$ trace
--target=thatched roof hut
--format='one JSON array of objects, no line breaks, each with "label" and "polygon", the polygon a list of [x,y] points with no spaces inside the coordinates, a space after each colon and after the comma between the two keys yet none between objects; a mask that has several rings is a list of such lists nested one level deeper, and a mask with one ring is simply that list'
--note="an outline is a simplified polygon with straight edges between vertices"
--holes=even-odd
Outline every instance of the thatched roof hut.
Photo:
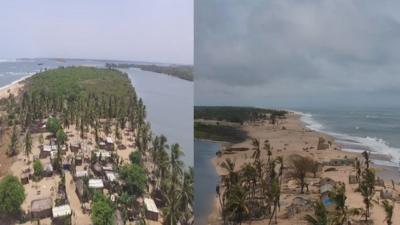
[{"label": "thatched roof hut", "polygon": [[75,190],[78,197],[81,201],[83,201],[84,191],[84,184],[82,179],[78,179],[78,181],[77,179],[75,183],[76,189],[77,190]]},{"label": "thatched roof hut", "polygon": [[96,176],[102,176],[103,171],[102,169],[102,165],[101,167],[100,163],[96,162],[98,163],[93,164],[91,168],[93,172]]},{"label": "thatched roof hut", "polygon": [[22,172],[20,179],[22,184],[27,184],[29,183],[30,173],[28,172],[24,172],[23,174]]},{"label": "thatched roof hut", "polygon": [[33,200],[31,203],[31,212],[32,218],[42,218],[51,217],[52,213],[52,209],[53,203],[52,199],[49,197],[48,198],[44,198]]}]

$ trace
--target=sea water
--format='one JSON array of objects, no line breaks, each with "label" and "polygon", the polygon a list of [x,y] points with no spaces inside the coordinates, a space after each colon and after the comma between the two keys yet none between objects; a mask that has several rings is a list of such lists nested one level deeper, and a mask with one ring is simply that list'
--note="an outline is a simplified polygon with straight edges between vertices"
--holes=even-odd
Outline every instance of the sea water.
[{"label": "sea water", "polygon": [[367,150],[374,154],[388,156],[391,160],[373,160],[375,164],[390,166],[399,166],[400,158],[400,108],[328,108],[322,109],[309,108],[295,110],[301,115],[301,119],[308,128],[314,130],[324,132],[336,138],[336,142],[342,145],[343,151],[360,152]]}]

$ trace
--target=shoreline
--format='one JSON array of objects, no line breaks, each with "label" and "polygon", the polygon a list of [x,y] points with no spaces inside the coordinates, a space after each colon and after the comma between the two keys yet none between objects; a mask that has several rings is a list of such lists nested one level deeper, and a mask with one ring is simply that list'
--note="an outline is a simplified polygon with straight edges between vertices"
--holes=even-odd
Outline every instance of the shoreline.
[{"label": "shoreline", "polygon": [[12,86],[21,82],[36,74],[36,72],[25,76],[24,76],[21,78],[12,82],[13,83],[8,84],[4,86],[0,87],[0,91],[3,91],[5,89],[12,87]]},{"label": "shoreline", "polygon": [[300,120],[305,128],[318,132],[326,134],[334,138],[337,143],[341,145],[341,150],[345,152],[361,154],[364,151],[369,151],[374,164],[385,167],[395,167],[400,169],[400,165],[398,164],[398,160],[400,160],[400,148],[393,146],[389,146],[385,140],[381,138],[375,137],[366,136],[362,137],[334,131],[324,130],[325,126],[320,123],[314,119],[312,114],[298,111],[289,111],[300,116]]},{"label": "shoreline", "polygon": [[[279,125],[280,129],[272,128],[265,123],[254,126],[248,125],[239,128],[248,132],[249,136],[253,138],[267,139],[271,142],[273,149],[273,156],[280,155],[301,154],[299,155],[308,156],[318,161],[324,161],[336,158],[352,158],[361,158],[361,153],[357,152],[348,152],[343,150],[341,145],[337,143],[337,139],[331,135],[320,131],[313,130],[306,126],[305,122],[301,120],[301,116],[296,112],[289,111],[288,118]],[[211,161],[218,176],[224,175],[225,171],[220,166],[221,162],[227,158],[233,159],[238,165],[235,170],[241,168],[240,164],[244,165],[247,159],[251,144],[249,138],[247,140],[241,143],[233,144],[231,143],[230,147],[248,147],[247,153],[235,152],[227,156],[223,153],[222,156],[214,156]],[[373,163],[372,166],[376,171],[376,176],[382,178],[388,185],[392,179],[397,184],[400,179],[400,174],[397,167],[384,166]],[[322,137],[329,141],[332,141],[332,146],[327,150],[319,150],[315,149],[305,151],[304,146],[302,152],[300,142],[306,140],[316,139]],[[348,182],[348,176],[354,173],[354,167],[344,166],[337,171],[330,174],[326,172],[322,172],[322,174],[329,174],[329,176],[335,177],[343,182]],[[221,219],[219,213],[220,205],[217,197],[214,197],[214,202],[212,206],[213,211],[208,216],[208,224],[216,225],[221,223]],[[297,148],[293,148],[289,150],[290,154],[285,153],[281,148],[276,149],[274,145],[282,144],[282,141],[286,143],[297,144]],[[291,224],[304,222],[303,217],[288,221],[282,220],[277,224]],[[362,202],[357,199],[360,196],[349,196],[349,201],[355,201],[350,203],[362,207]],[[287,135],[281,135],[283,126],[290,126],[291,126],[286,133]],[[379,208],[376,213],[377,218],[382,218],[382,216]],[[357,195],[354,191],[351,195]],[[252,221],[252,224],[259,224]],[[283,199],[288,198],[290,194]],[[372,157],[375,159],[380,157]],[[245,224],[250,221],[246,221]],[[275,141],[274,139],[280,140]]]}]

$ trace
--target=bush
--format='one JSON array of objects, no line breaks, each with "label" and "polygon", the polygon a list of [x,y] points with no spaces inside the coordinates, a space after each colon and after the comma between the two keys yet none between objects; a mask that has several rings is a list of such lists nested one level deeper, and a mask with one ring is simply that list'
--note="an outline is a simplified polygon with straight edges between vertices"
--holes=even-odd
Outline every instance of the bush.
[{"label": "bush", "polygon": [[35,160],[33,165],[34,173],[35,178],[36,178],[40,179],[42,175],[43,171],[43,167],[41,161],[39,160]]},{"label": "bush", "polygon": [[136,152],[131,152],[129,156],[129,158],[132,164],[140,164],[142,159],[141,154],[139,151],[134,151]]},{"label": "bush", "polygon": [[92,213],[91,218],[94,225],[108,225],[113,224],[113,219],[114,211],[112,207],[111,208],[111,203],[103,194],[96,192],[95,192],[92,209]]},{"label": "bush", "polygon": [[49,117],[47,121],[46,126],[47,130],[50,132],[54,135],[56,135],[57,132],[61,127],[60,123],[58,119],[53,117]]},{"label": "bush", "polygon": [[125,187],[128,193],[136,196],[141,195],[144,191],[146,183],[146,176],[144,170],[139,165],[133,164],[126,164],[121,167],[120,166],[119,172],[121,179],[125,181],[126,182],[126,186]]}]

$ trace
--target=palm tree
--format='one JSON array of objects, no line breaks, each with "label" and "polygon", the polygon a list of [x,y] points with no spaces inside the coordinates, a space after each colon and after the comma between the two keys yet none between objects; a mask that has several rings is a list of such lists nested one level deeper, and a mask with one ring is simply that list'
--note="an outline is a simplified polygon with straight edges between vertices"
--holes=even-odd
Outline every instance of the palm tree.
[{"label": "palm tree", "polygon": [[271,153],[272,148],[269,142],[269,140],[265,140],[264,143],[264,150],[268,151],[267,152],[268,158],[268,162],[269,162],[272,155],[272,151]]},{"label": "palm tree", "polygon": [[330,193],[330,198],[335,202],[336,206],[336,211],[334,215],[333,216],[331,223],[333,225],[341,225],[348,224],[350,223],[349,218],[349,216],[358,215],[360,214],[361,210],[362,209],[357,208],[353,208],[349,209],[346,204],[346,200],[347,198],[345,194],[345,186],[344,184],[340,184],[336,186],[335,186],[334,190]]},{"label": "palm tree", "polygon": [[227,188],[229,191],[230,186],[237,183],[238,179],[237,173],[235,171],[235,165],[236,165],[234,161],[233,161],[229,158],[228,158],[220,164],[221,168],[222,168],[228,171],[228,177]]},{"label": "palm tree", "polygon": [[251,190],[251,197],[255,198],[256,186],[257,172],[255,168],[249,163],[248,163],[244,165],[241,172],[243,177],[245,181],[246,187],[249,190]]},{"label": "palm tree", "polygon": [[365,150],[362,154],[363,158],[364,156],[365,162],[364,161],[365,164],[367,169],[369,169],[369,165],[371,161],[370,158],[370,154],[366,151]]},{"label": "palm tree", "polygon": [[227,209],[227,214],[229,215],[230,219],[239,222],[240,225],[241,224],[243,219],[249,214],[249,208],[246,200],[248,195],[247,190],[244,189],[238,185],[236,185],[231,188],[229,196],[227,200],[227,206],[226,211]]},{"label": "palm tree", "polygon": [[360,186],[361,170],[361,164],[359,159],[357,157],[355,161],[356,174],[356,178],[359,185]]},{"label": "palm tree", "polygon": [[176,195],[172,193],[165,196],[166,198],[166,208],[165,206],[163,210],[164,220],[163,225],[174,225],[178,224],[180,218],[182,213],[179,208],[179,199],[177,199],[177,195]]},{"label": "palm tree", "polygon": [[394,207],[394,204],[390,204],[389,201],[385,200],[381,203],[383,203],[383,207],[386,214],[386,216],[385,220],[387,223],[387,225],[392,225],[392,219]]},{"label": "palm tree", "polygon": [[189,221],[193,215],[192,207],[193,205],[193,177],[193,168],[191,167],[190,166],[189,171],[185,171],[181,189],[178,197],[180,202],[180,209],[183,213],[182,223],[185,224],[189,224]]},{"label": "palm tree", "polygon": [[313,204],[314,209],[314,217],[308,214],[303,218],[308,222],[309,225],[328,225],[328,213],[325,207],[321,201],[318,201]]},{"label": "palm tree", "polygon": [[10,156],[13,156],[17,154],[18,137],[16,125],[14,124],[11,137],[11,142],[9,146],[9,150],[8,152]]},{"label": "palm tree", "polygon": [[373,169],[366,168],[363,172],[362,174],[362,178],[360,186],[360,190],[362,195],[364,198],[363,200],[365,205],[366,210],[365,211],[365,221],[367,221],[369,216],[370,216],[370,208],[372,205],[372,201],[374,190],[375,178],[375,174]]},{"label": "palm tree", "polygon": [[171,147],[171,155],[170,159],[171,163],[172,184],[173,185],[177,184],[179,182],[178,179],[183,173],[183,168],[184,164],[183,163],[180,159],[183,155],[183,153],[180,148],[179,144],[173,144]]},{"label": "palm tree", "polygon": [[269,196],[270,194],[273,209],[269,219],[269,225],[271,225],[272,221],[275,215],[275,223],[277,223],[277,215],[276,211],[278,207],[280,198],[280,187],[278,178],[273,178],[270,185]]},{"label": "palm tree", "polygon": [[30,154],[32,153],[32,139],[31,134],[29,129],[28,129],[25,136],[25,154],[28,160]]}]

